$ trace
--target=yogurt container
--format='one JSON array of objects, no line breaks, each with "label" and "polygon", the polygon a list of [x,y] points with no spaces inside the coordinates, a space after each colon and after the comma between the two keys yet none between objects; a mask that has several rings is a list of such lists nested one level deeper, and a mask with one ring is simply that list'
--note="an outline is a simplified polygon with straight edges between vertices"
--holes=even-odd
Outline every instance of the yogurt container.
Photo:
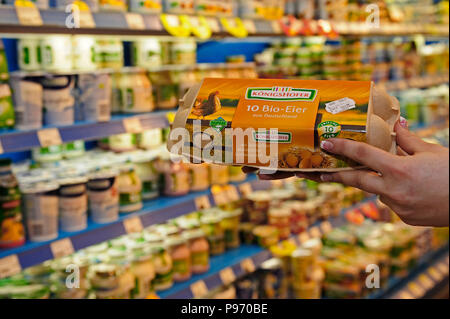
[{"label": "yogurt container", "polygon": [[[150,38],[133,42],[133,48],[132,46],[133,54],[133,59],[134,65],[139,67],[146,68],[154,68],[162,65],[162,61],[161,57],[162,51],[160,42],[158,39]],[[152,1],[145,1],[131,0],[131,6],[139,4],[144,5],[148,2]]]},{"label": "yogurt container", "polygon": [[10,80],[13,96],[15,119],[15,127],[20,130],[27,130],[42,128],[43,112],[43,87],[38,83],[30,81],[25,81],[14,78]]},{"label": "yogurt container", "polygon": [[78,76],[77,87],[77,105],[81,112],[82,120],[96,122],[105,122],[110,120],[111,114],[112,84],[112,80],[110,75],[106,73],[94,73],[92,74],[81,74]]},{"label": "yogurt container", "polygon": [[117,172],[110,170],[104,170],[93,173],[89,176],[89,180],[87,186],[88,190],[89,208],[90,216],[95,223],[108,223],[117,220],[119,215],[119,196],[118,189]]},{"label": "yogurt container", "polygon": [[59,194],[59,205],[60,225],[61,231],[73,232],[85,229],[87,225],[87,192],[86,185],[88,180],[84,177],[70,177],[68,178],[57,180],[60,185]]},{"label": "yogurt container", "polygon": [[73,36],[72,40],[73,50],[73,68],[77,70],[90,71],[96,70],[98,66],[96,62],[95,54],[96,46],[96,41],[93,37],[89,36]]},{"label": "yogurt container", "polygon": [[156,169],[154,164],[154,160],[145,155],[141,155],[134,159],[133,161],[135,165],[136,172],[142,182],[142,199],[147,200],[155,198],[159,196],[160,175]]},{"label": "yogurt container", "polygon": [[25,39],[18,39],[17,45],[18,59],[19,68],[24,71],[35,71],[41,69],[41,54],[40,39],[23,38]]},{"label": "yogurt container", "polygon": [[42,59],[42,66],[44,70],[60,72],[69,71],[72,69],[72,42],[70,36],[58,35],[53,35],[51,36],[47,36],[42,39],[40,43]]},{"label": "yogurt container", "polygon": [[46,79],[42,80],[43,90],[43,100],[45,112],[44,115],[44,125],[70,125],[74,123],[75,115],[74,111],[75,105],[75,100],[73,95],[72,95],[74,87],[74,81],[72,76],[60,76],[50,79]]},{"label": "yogurt container", "polygon": [[24,185],[21,189],[23,196],[23,204],[25,216],[25,222],[29,240],[35,242],[40,242],[55,239],[58,235],[58,194],[59,184],[54,182],[47,181],[34,184]]}]

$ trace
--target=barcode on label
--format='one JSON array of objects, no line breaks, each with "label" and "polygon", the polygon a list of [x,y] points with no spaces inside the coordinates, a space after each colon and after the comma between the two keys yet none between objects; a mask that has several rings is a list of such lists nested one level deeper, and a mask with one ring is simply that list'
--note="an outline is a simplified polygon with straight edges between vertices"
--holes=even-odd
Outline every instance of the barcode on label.
[{"label": "barcode on label", "polygon": [[133,217],[125,220],[124,220],[123,224],[125,229],[128,234],[133,233],[141,232],[143,230],[143,226],[140,218],[138,217]]},{"label": "barcode on label", "polygon": [[47,129],[38,131],[37,133],[39,141],[41,147],[48,147],[54,145],[61,145],[62,143],[62,139],[58,129],[54,128],[50,128],[52,129]]},{"label": "barcode on label", "polygon": [[193,295],[195,298],[199,298],[204,296],[208,293],[208,289],[204,281],[198,281],[190,286],[191,291]]},{"label": "barcode on label", "polygon": [[204,196],[197,197],[195,200],[195,205],[197,210],[201,210],[210,208],[211,206],[208,196],[204,195]]},{"label": "barcode on label", "polygon": [[31,223],[31,229],[30,233],[34,236],[42,236],[44,231],[44,225],[41,223]]},{"label": "barcode on label", "polygon": [[253,273],[256,269],[255,265],[252,259],[251,258],[247,258],[242,261],[241,264],[242,269],[248,273]]},{"label": "barcode on label", "polygon": [[74,249],[71,241],[69,238],[65,238],[51,243],[50,246],[54,258],[58,258],[70,255],[70,254],[74,253]]},{"label": "barcode on label", "polygon": [[223,283],[223,284],[227,285],[235,281],[236,277],[234,273],[232,268],[228,267],[230,268],[226,268],[221,271],[220,271],[219,275]]},{"label": "barcode on label", "polygon": [[110,106],[108,102],[106,101],[102,101],[98,103],[98,117],[101,118],[109,117],[110,115]]},{"label": "barcode on label", "polygon": [[21,272],[21,267],[17,255],[11,255],[0,259],[0,279],[12,276],[17,274]]}]

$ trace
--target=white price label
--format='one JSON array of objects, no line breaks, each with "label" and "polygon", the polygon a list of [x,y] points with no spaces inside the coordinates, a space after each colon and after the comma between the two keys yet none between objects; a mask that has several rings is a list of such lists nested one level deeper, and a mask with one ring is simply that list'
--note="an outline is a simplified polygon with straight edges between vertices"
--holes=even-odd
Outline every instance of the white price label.
[{"label": "white price label", "polygon": [[254,21],[250,19],[246,19],[242,21],[247,31],[251,34],[255,34],[256,32],[256,27]]},{"label": "white price label", "polygon": [[201,210],[210,208],[211,206],[208,195],[207,197],[206,195],[198,197],[195,200],[195,205],[197,210]]},{"label": "white price label", "polygon": [[299,234],[298,237],[299,242],[302,244],[309,240],[310,238],[307,232],[303,232]]},{"label": "white price label", "polygon": [[37,133],[38,137],[41,147],[48,147],[54,145],[61,145],[62,143],[62,139],[58,129],[56,128],[50,128],[52,129],[47,129],[38,131]]},{"label": "white price label", "polygon": [[132,117],[123,120],[123,124],[126,132],[128,133],[132,133],[136,134],[137,133],[141,133],[143,130],[140,119],[136,117]]},{"label": "white price label", "polygon": [[239,184],[239,189],[242,194],[242,195],[247,196],[252,193],[252,188],[250,183],[244,183],[240,185]]},{"label": "white price label", "polygon": [[309,231],[310,236],[314,238],[321,238],[322,235],[318,227],[312,227]]},{"label": "white price label", "polygon": [[224,205],[228,203],[228,200],[227,195],[225,191],[221,190],[213,193],[214,201],[216,205]]},{"label": "white price label", "polygon": [[246,258],[248,259],[244,259],[241,263],[241,266],[244,271],[248,273],[253,273],[256,269],[256,268],[252,259],[250,258]]},{"label": "white price label", "polygon": [[12,276],[17,274],[21,272],[21,267],[17,255],[11,255],[0,259],[0,279]]},{"label": "white price label", "polygon": [[20,24],[23,25],[34,26],[38,26],[43,25],[43,22],[38,8],[34,6],[30,7],[16,7],[16,14]]},{"label": "white price label", "polygon": [[332,226],[330,222],[326,221],[322,222],[320,226],[323,233],[324,234],[326,234],[332,231]]},{"label": "white price label", "polygon": [[0,154],[3,154],[4,152],[4,151],[1,140],[0,141]]},{"label": "white price label", "polygon": [[437,265],[437,267],[441,272],[442,273],[445,275],[446,275],[450,272],[449,271],[448,265],[444,264],[445,263],[441,263]]},{"label": "white price label", "polygon": [[228,267],[229,268],[226,268],[221,271],[220,271],[219,275],[223,283],[223,284],[227,285],[235,281],[236,279],[236,277],[234,273],[232,268]]},{"label": "white price label", "polygon": [[428,273],[435,281],[440,282],[438,281],[442,280],[443,276],[439,271],[437,271],[435,267],[431,267],[428,269]]},{"label": "white price label", "polygon": [[204,296],[208,293],[208,289],[204,281],[198,281],[190,286],[191,291],[193,295],[195,298],[199,298]]},{"label": "white price label", "polygon": [[132,217],[124,220],[123,223],[125,230],[128,234],[141,232],[143,230],[143,226],[140,218],[136,216],[137,217]]},{"label": "white price label", "polygon": [[420,283],[425,289],[429,290],[433,288],[434,287],[434,283],[433,282],[429,277],[424,274],[421,274],[418,279]]},{"label": "white price label", "polygon": [[70,239],[71,238],[66,238],[51,243],[50,246],[54,258],[59,258],[70,255],[74,253],[74,248]]},{"label": "white price label", "polygon": [[425,292],[425,290],[419,285],[414,282],[408,284],[408,288],[412,295],[416,297],[416,298],[420,298],[424,296]]},{"label": "white price label", "polygon": [[228,199],[228,200],[234,202],[234,201],[238,201],[240,197],[236,187],[233,185],[229,185],[226,187],[226,191]]},{"label": "white price label", "polygon": [[209,26],[212,31],[212,32],[217,33],[221,31],[221,26],[220,28],[219,20],[216,18],[215,18],[209,17],[211,18],[206,18]]},{"label": "white price label", "polygon": [[279,34],[282,33],[281,27],[279,21],[273,21],[272,24],[272,29],[275,34]]},{"label": "white price label", "polygon": [[145,28],[145,23],[142,15],[135,13],[126,13],[125,16],[128,26],[130,29],[139,30],[144,30]]},{"label": "white price label", "polygon": [[80,28],[95,28],[96,26],[94,19],[90,11],[79,11],[79,24]]}]

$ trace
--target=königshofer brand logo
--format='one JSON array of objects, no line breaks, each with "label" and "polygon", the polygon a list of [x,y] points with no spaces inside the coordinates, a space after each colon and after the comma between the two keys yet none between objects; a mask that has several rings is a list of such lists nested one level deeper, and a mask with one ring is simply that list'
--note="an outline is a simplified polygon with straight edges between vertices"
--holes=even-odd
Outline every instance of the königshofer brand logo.
[{"label": "k\u00f6nigshofer brand logo", "polygon": [[317,95],[317,90],[313,89],[306,89],[286,87],[274,87],[270,88],[247,88],[246,99],[249,100],[255,100],[278,101],[306,101],[313,102]]}]

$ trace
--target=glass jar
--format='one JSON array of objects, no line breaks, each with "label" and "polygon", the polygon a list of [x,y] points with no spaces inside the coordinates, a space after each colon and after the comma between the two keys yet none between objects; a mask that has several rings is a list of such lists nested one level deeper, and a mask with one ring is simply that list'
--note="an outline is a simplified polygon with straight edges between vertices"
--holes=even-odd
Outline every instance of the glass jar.
[{"label": "glass jar", "polygon": [[257,225],[261,224],[265,224],[267,220],[267,216],[271,198],[270,193],[266,191],[257,191],[247,195],[247,213],[249,222]]},{"label": "glass jar", "polygon": [[200,274],[204,273],[208,271],[210,266],[209,263],[209,245],[204,231],[200,229],[195,230],[185,231],[185,237],[188,241],[191,257],[191,262],[192,272],[195,274]]},{"label": "glass jar", "polygon": [[189,177],[188,169],[184,163],[176,163],[168,161],[164,163],[163,173],[164,177],[164,194],[168,196],[181,196],[185,195],[189,192],[190,188]]},{"label": "glass jar", "polygon": [[201,224],[209,242],[210,252],[211,255],[219,255],[225,253],[225,236],[224,231],[221,224],[222,217],[218,211],[214,213],[207,214],[201,217]]},{"label": "glass jar", "polygon": [[155,278],[155,269],[154,265],[152,261],[152,255],[150,250],[148,244],[144,243],[135,243],[130,247],[133,252],[133,256],[131,268],[131,271],[135,277],[135,287],[132,292],[132,299],[145,299],[149,294],[153,292],[152,282]]},{"label": "glass jar", "polygon": [[239,230],[239,225],[242,213],[242,209],[236,209],[232,211],[223,211],[222,215],[223,217],[221,222],[221,226],[224,231],[225,241],[225,245],[227,249],[231,249],[239,247],[240,243]]},{"label": "glass jar", "polygon": [[142,183],[135,171],[134,165],[125,165],[120,168],[120,174],[118,177],[119,203],[119,213],[128,213],[142,209],[142,205],[143,206],[141,193],[142,191]]},{"label": "glass jar", "polygon": [[209,181],[209,173],[208,164],[204,163],[200,164],[187,164],[188,170],[189,168],[190,182],[190,190],[193,191],[201,191],[206,190],[210,186]]},{"label": "glass jar", "polygon": [[268,219],[269,225],[276,227],[278,230],[279,235],[279,239],[285,239],[289,238],[291,232],[290,225],[291,212],[289,209],[283,208],[270,208],[268,212]]},{"label": "glass jar", "polygon": [[142,182],[142,200],[148,200],[156,198],[159,196],[159,188],[160,176],[154,165],[155,161],[150,158],[144,154],[133,159],[133,161],[135,166],[136,172]]},{"label": "glass jar", "polygon": [[209,165],[210,171],[210,184],[213,185],[225,185],[229,183],[228,167],[224,165],[211,164]]},{"label": "glass jar", "polygon": [[244,181],[247,177],[247,175],[242,171],[242,167],[240,166],[228,166],[229,183],[230,182],[240,182]]},{"label": "glass jar", "polygon": [[306,230],[308,226],[308,220],[305,211],[304,206],[304,202],[300,201],[287,201],[283,203],[281,207],[286,210],[290,211],[290,231],[294,234],[298,234]]},{"label": "glass jar", "polygon": [[120,84],[122,100],[121,109],[122,113],[144,113],[153,111],[155,107],[153,99],[152,90],[152,86],[147,76],[144,71],[135,72],[131,71],[131,72],[123,74],[120,79]]},{"label": "glass jar", "polygon": [[96,299],[108,299],[117,298],[118,294],[119,282],[119,274],[120,270],[118,266],[110,264],[101,263],[90,267],[90,284],[95,293]]},{"label": "glass jar", "polygon": [[[157,39],[148,38],[150,39],[144,39],[138,40],[133,42],[133,61],[134,65],[139,67],[146,68],[154,68],[162,65],[162,56],[161,58],[162,51],[160,41]],[[144,5],[145,1],[140,1],[132,0],[131,4],[140,3]],[[152,2],[151,0],[146,2]]]},{"label": "glass jar", "polygon": [[153,257],[153,262],[155,269],[155,277],[153,281],[153,288],[157,291],[161,291],[169,289],[173,284],[173,263],[170,255],[167,248],[163,243],[163,240],[160,236],[158,242],[155,242],[149,247]]},{"label": "glass jar", "polygon": [[170,54],[172,64],[193,65],[197,63],[197,58],[196,54],[197,50],[197,45],[195,41],[187,39],[188,40],[180,40],[171,43]]},{"label": "glass jar", "polygon": [[181,237],[170,237],[166,242],[172,259],[173,265],[173,278],[175,282],[179,282],[186,281],[190,278],[192,274],[191,263],[191,257],[189,248],[185,239]]}]

